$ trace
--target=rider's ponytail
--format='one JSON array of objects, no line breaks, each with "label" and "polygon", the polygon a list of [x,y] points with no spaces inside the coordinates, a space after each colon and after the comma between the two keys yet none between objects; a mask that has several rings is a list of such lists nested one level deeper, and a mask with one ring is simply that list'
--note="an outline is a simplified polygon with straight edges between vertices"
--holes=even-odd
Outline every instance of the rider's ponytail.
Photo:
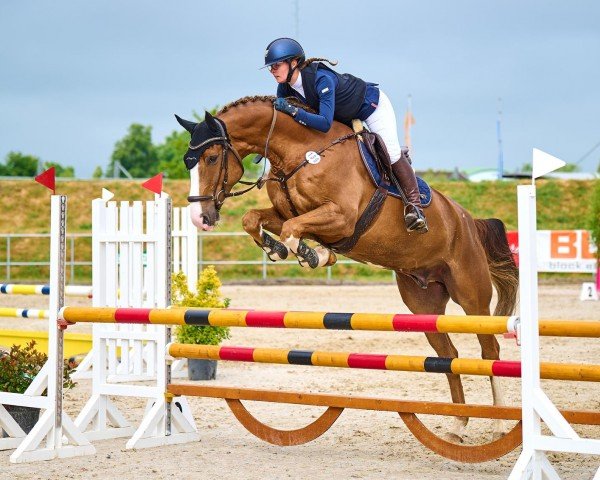
[{"label": "rider's ponytail", "polygon": [[301,70],[308,66],[309,65],[314,62],[326,62],[333,66],[337,65],[337,60],[331,60],[324,58],[313,57],[307,59],[301,64],[297,67]]}]

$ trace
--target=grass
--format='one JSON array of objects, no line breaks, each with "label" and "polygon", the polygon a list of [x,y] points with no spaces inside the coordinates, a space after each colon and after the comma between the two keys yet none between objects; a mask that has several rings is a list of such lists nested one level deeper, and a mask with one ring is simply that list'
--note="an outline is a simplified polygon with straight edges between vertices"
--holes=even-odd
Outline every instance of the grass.
[{"label": "grass", "polygon": [[[562,230],[587,228],[593,205],[594,181],[567,181],[543,180],[538,182],[538,228]],[[0,233],[49,233],[49,193],[42,187],[29,180],[2,180],[0,201]],[[517,229],[516,181],[470,183],[432,178],[432,186],[458,202],[478,218],[494,217],[503,220],[509,230]],[[93,181],[60,181],[57,186],[58,192],[69,196],[67,229],[69,233],[91,233],[91,201],[100,196],[103,187],[113,192],[116,200],[152,200],[152,194],[142,188],[141,181],[122,181],[97,180]],[[203,241],[204,258],[215,260],[262,260],[262,253],[249,237],[206,237]],[[219,231],[241,231],[241,217],[249,208],[264,208],[270,204],[265,190],[253,190],[246,195],[228,199],[222,210]],[[11,261],[47,261],[48,239],[28,239],[11,240]],[[391,273],[362,265],[337,265],[332,271],[334,280],[391,281]],[[307,271],[296,265],[270,265],[269,276],[308,280],[326,280],[326,270]],[[263,266],[219,266],[219,274],[224,280],[249,279],[261,279]],[[47,267],[12,267],[10,279],[20,281],[43,281],[48,278]],[[189,186],[187,180],[166,180],[163,189],[172,196],[174,205],[185,205]],[[76,239],[76,261],[89,261],[91,257],[91,242],[87,239]],[[73,283],[90,283],[90,267],[76,267]],[[6,241],[0,237],[0,261],[6,261]],[[6,276],[1,271],[0,278]]]}]

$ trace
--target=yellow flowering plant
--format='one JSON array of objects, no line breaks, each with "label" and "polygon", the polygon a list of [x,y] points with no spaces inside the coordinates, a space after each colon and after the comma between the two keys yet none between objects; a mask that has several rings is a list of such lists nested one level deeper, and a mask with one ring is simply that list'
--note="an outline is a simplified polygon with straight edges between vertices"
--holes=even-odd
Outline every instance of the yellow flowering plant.
[{"label": "yellow flowering plant", "polygon": [[[225,308],[229,306],[230,299],[222,297],[220,289],[222,285],[214,266],[208,266],[202,271],[197,284],[196,292],[191,292],[188,287],[186,276],[181,272],[173,275],[172,288],[172,304],[177,306],[209,308]],[[187,325],[176,326],[175,332],[178,342],[189,344],[217,345],[230,337],[230,327],[222,327]]]}]

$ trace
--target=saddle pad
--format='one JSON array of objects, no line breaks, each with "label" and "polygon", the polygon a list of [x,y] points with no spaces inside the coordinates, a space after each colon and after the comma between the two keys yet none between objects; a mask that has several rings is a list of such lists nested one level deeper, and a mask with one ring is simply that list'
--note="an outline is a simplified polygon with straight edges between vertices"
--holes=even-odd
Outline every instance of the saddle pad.
[{"label": "saddle pad", "polygon": [[[377,167],[376,163],[363,142],[358,140],[360,154],[364,164],[375,186],[379,188],[382,176]],[[424,180],[416,176],[419,189],[422,207],[426,207],[430,205],[432,196],[430,187]],[[397,188],[394,184],[390,184],[387,188],[388,194],[397,198],[401,198]]]}]

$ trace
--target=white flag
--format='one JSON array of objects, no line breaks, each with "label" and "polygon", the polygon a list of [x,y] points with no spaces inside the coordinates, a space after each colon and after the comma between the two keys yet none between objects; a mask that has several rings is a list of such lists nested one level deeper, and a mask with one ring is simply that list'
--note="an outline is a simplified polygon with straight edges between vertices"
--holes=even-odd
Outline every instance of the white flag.
[{"label": "white flag", "polygon": [[102,188],[102,195],[101,197],[104,202],[108,202],[109,201],[114,197],[114,193],[111,192],[105,188]]},{"label": "white flag", "polygon": [[532,176],[535,179],[560,168],[566,165],[567,163],[547,153],[536,148],[533,148]]}]

